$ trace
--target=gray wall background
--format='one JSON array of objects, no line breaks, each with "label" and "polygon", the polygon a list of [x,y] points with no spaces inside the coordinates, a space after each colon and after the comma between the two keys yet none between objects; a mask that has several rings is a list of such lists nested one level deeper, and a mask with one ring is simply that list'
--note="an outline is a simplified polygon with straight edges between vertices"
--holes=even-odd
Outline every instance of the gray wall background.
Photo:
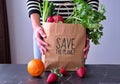
[{"label": "gray wall background", "polygon": [[[10,44],[11,49],[12,63],[15,64],[22,64],[29,63],[27,62],[33,58],[33,53],[32,48],[33,50],[32,43],[32,28],[30,20],[27,14],[26,5],[26,1],[24,0],[6,0],[7,4],[8,20],[9,26]],[[106,9],[106,14],[107,20],[103,21],[104,31],[103,29],[104,34],[102,38],[100,40],[100,45],[97,45],[97,46],[91,43],[90,49],[86,63],[89,64],[120,64],[120,45],[119,47],[120,39],[119,35],[120,27],[119,29],[120,16],[119,18],[120,12],[120,5],[119,7],[120,0],[100,0],[100,3],[102,3],[105,5]]]}]

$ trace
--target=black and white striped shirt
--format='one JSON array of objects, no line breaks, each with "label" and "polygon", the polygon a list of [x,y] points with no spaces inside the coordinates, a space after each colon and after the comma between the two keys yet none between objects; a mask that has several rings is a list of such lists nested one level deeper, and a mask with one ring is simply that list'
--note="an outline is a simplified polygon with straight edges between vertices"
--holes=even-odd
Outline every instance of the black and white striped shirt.
[{"label": "black and white striped shirt", "polygon": [[[58,11],[59,8],[59,11],[59,15],[60,13],[61,17],[62,15],[65,20],[67,18],[70,13],[71,15],[71,13],[73,10],[74,4],[70,3],[66,3],[68,2],[72,2],[74,0],[49,0],[47,1],[52,1],[56,6],[55,11]],[[39,5],[39,3],[42,3],[42,0],[27,0],[27,9],[29,16],[34,13],[36,13],[40,14]],[[93,6],[93,10],[97,10],[99,5],[99,0],[85,0],[88,4],[92,4]],[[64,4],[68,7],[67,8],[63,6],[61,7],[60,8],[58,7],[62,4]],[[69,13],[68,11],[69,9]]]}]

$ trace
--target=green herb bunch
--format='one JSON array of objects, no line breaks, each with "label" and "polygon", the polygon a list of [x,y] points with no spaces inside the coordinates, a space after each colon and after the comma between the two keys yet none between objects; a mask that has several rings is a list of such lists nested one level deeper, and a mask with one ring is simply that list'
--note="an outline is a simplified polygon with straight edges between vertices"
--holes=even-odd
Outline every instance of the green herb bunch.
[{"label": "green herb bunch", "polygon": [[54,3],[47,0],[44,0],[42,4],[41,2],[39,5],[40,14],[42,18],[43,22],[47,22],[46,21],[49,16],[56,15],[56,12],[54,11],[55,7],[55,5],[53,4]]},{"label": "green herb bunch", "polygon": [[75,6],[73,11],[72,14],[63,22],[68,23],[81,24],[86,28],[89,39],[96,45],[99,44],[99,40],[103,34],[103,24],[102,26],[101,21],[105,20],[106,18],[106,16],[104,15],[106,11],[105,12],[105,8],[103,4],[100,4],[99,8],[96,12],[96,10],[93,10],[93,6],[89,4],[88,4],[83,0],[74,0],[74,2]]}]

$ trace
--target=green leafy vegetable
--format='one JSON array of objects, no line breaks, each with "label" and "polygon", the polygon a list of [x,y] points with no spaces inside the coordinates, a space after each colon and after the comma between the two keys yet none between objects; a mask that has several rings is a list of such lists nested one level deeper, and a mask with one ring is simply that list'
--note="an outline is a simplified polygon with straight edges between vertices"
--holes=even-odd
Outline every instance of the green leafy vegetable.
[{"label": "green leafy vegetable", "polygon": [[99,40],[103,34],[102,29],[103,31],[103,24],[102,26],[101,21],[105,20],[106,18],[105,14],[104,16],[105,12],[105,8],[103,4],[100,4],[100,9],[98,11],[94,10],[93,11],[93,6],[89,4],[88,4],[83,0],[74,0],[75,5],[74,9],[72,13],[65,21],[65,23],[68,23],[81,24],[86,28],[88,35],[89,39],[96,45],[99,44]]},{"label": "green leafy vegetable", "polygon": [[41,2],[39,5],[40,11],[41,16],[43,20],[43,22],[47,22],[46,21],[48,17],[53,15],[57,13],[54,12],[55,6],[53,3],[54,2],[49,2],[48,0],[44,0],[42,4]]}]

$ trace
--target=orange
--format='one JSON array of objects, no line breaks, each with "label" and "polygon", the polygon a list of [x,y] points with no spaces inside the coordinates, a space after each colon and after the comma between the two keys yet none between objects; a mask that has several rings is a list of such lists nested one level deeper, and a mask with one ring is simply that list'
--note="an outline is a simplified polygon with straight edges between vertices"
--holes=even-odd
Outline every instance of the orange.
[{"label": "orange", "polygon": [[44,73],[45,68],[43,62],[39,59],[33,59],[29,61],[27,67],[28,73],[32,76],[37,77],[41,75],[42,75],[43,71]]}]

